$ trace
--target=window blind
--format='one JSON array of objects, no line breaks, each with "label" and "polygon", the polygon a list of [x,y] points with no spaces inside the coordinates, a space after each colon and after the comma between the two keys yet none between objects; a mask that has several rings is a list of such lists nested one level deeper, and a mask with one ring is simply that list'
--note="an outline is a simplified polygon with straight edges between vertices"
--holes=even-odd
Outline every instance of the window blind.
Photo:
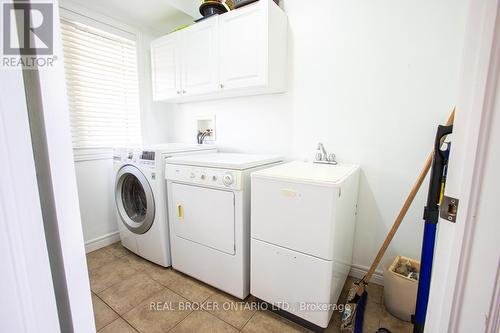
[{"label": "window blind", "polygon": [[61,19],[62,40],[70,117],[73,144],[74,148],[108,147],[137,144],[141,141],[139,94],[136,42],[80,23]]}]

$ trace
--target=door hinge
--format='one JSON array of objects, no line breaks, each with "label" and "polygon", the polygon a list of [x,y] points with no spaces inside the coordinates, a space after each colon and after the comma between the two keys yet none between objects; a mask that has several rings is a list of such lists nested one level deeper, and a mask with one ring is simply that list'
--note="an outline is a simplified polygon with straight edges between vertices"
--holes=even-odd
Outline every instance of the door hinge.
[{"label": "door hinge", "polygon": [[459,199],[451,197],[445,196],[443,196],[442,202],[440,208],[440,217],[454,223],[456,222],[457,212],[458,214]]}]

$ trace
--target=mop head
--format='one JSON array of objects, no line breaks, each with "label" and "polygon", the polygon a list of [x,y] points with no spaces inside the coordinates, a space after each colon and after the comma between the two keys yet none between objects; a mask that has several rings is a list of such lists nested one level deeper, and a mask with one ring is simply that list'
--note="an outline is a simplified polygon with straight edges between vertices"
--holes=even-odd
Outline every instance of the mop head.
[{"label": "mop head", "polygon": [[[346,333],[362,333],[363,327],[364,314],[368,295],[366,291],[364,281],[360,281],[353,284],[350,290],[347,298],[347,302],[344,308],[342,319],[341,327],[341,332]],[[362,288],[362,293],[360,297],[358,294],[358,290]],[[359,283],[363,283],[361,287]]]}]

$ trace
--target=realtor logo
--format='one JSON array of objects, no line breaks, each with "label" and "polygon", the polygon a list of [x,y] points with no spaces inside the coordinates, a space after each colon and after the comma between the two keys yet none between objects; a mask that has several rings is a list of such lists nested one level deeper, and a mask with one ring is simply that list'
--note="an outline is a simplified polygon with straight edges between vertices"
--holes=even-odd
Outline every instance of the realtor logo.
[{"label": "realtor logo", "polygon": [[13,2],[2,3],[2,11],[1,15],[2,19],[2,67],[12,67],[35,68],[47,66],[52,66],[53,62],[55,58],[53,54],[54,48],[54,12],[53,3],[43,2],[30,2],[17,1]]}]

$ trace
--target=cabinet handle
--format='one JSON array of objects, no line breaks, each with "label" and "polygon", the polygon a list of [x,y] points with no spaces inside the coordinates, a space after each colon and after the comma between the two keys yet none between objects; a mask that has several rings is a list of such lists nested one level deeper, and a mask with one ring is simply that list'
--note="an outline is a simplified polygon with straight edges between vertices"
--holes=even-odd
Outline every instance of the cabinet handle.
[{"label": "cabinet handle", "polygon": [[177,204],[177,218],[179,219],[183,219],[184,217],[184,210],[182,205],[181,204]]},{"label": "cabinet handle", "polygon": [[224,84],[220,84],[220,88],[223,89],[224,88]]},{"label": "cabinet handle", "polygon": [[186,90],[182,90],[182,93],[185,94],[188,92]]},{"label": "cabinet handle", "polygon": [[181,94],[181,91],[177,91],[177,94]]}]

